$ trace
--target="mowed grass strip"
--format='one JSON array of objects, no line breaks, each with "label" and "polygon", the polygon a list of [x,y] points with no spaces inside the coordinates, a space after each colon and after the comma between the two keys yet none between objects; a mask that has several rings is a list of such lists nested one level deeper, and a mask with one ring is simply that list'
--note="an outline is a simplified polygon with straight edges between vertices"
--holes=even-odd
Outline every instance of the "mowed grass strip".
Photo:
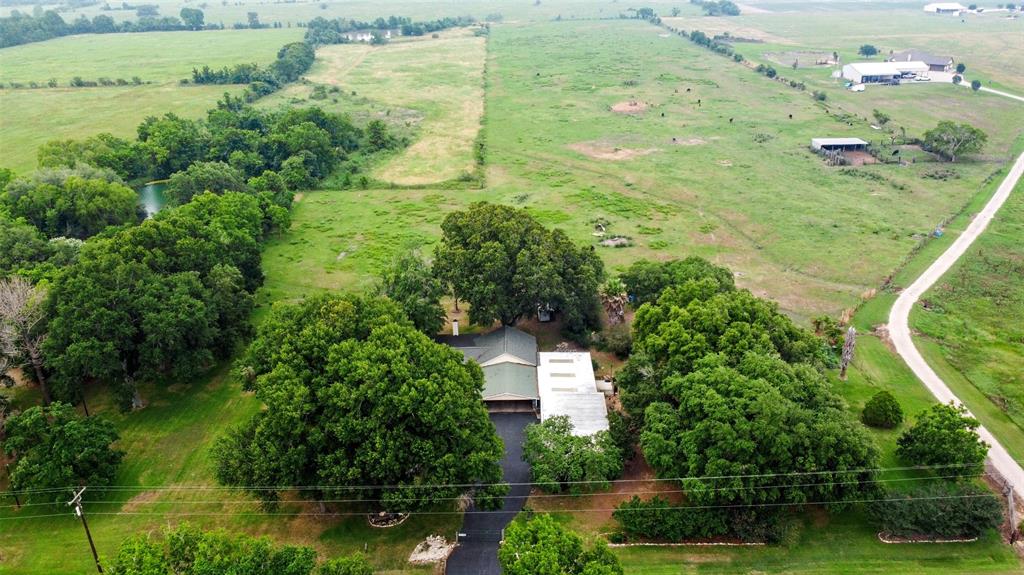
[{"label": "mowed grass strip", "polygon": [[281,29],[154,32],[115,34],[91,34],[71,36],[0,49],[0,83],[35,81],[44,85],[51,77],[64,87],[75,75],[94,82],[101,77],[130,79],[138,75],[143,81],[160,83],[190,78],[192,69],[207,65],[214,69],[242,63],[268,64],[273,61],[279,48],[289,42],[302,40],[303,32],[299,27]]},{"label": "mowed grass strip", "polygon": [[407,127],[416,128],[412,145],[374,170],[373,176],[378,179],[403,185],[424,185],[453,179],[474,169],[473,145],[484,109],[483,78],[485,40],[464,29],[444,32],[437,38],[404,39],[381,46],[356,44],[322,47],[309,77],[313,81],[337,86],[380,103],[398,108],[396,114],[410,108],[421,114],[423,118],[408,118]]}]

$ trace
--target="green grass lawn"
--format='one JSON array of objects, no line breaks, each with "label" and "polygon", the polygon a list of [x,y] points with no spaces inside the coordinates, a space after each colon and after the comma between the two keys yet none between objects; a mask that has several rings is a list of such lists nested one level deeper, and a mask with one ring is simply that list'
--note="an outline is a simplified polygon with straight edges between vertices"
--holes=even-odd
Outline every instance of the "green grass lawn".
[{"label": "green grass lawn", "polygon": [[[41,82],[56,78],[61,88],[0,89],[0,166],[26,173],[36,166],[36,150],[42,144],[53,139],[84,138],[103,131],[122,137],[134,137],[137,125],[146,117],[170,112],[193,118],[203,116],[225,92],[239,93],[242,86],[180,86],[177,81],[190,76],[193,67],[205,65],[215,67],[252,62],[263,64],[272,62],[282,44],[303,38],[300,29],[272,29],[255,31],[161,32],[72,36],[0,50],[0,82]],[[130,79],[135,75],[152,84],[137,86],[74,88],[66,87],[74,75],[94,82],[101,77]]]},{"label": "green grass lawn", "polygon": [[0,133],[0,167],[7,167],[21,173],[29,172],[36,167],[36,150],[43,144],[54,139],[85,138],[103,132],[108,132],[120,137],[135,138],[137,125],[148,116],[172,112],[185,117],[196,118],[203,116],[225,92],[241,92],[239,86],[179,86],[174,84],[106,87],[74,89],[0,90]]},{"label": "green grass lawn", "polygon": [[912,324],[921,334],[916,343],[934,368],[976,414],[981,410],[986,416],[985,422],[1019,462],[1024,463],[1024,330],[1022,322],[1024,315],[1024,249],[1021,244],[1024,231],[1024,184],[1019,184],[988,228],[956,266],[922,298],[929,306],[915,308],[911,318]]},{"label": "green grass lawn", "polygon": [[45,82],[53,77],[63,87],[75,76],[94,81],[101,77],[130,79],[135,75],[147,82],[164,83],[191,77],[191,69],[205,65],[215,68],[243,63],[267,64],[273,61],[279,48],[289,42],[301,40],[303,32],[300,28],[287,29],[235,30],[191,32],[153,32],[122,34],[93,34],[63,37],[47,41],[0,49],[0,82]]}]

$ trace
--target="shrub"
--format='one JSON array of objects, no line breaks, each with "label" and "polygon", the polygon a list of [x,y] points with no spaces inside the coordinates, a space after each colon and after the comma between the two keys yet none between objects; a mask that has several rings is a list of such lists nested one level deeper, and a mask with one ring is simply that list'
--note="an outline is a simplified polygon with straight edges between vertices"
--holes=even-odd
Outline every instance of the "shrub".
[{"label": "shrub", "polygon": [[861,417],[862,422],[866,425],[879,428],[890,429],[897,427],[902,423],[904,416],[901,407],[892,394],[887,391],[880,391],[873,396],[866,404],[863,410]]},{"label": "shrub", "polygon": [[606,328],[602,333],[599,342],[600,349],[614,354],[621,359],[626,359],[630,355],[632,347],[632,336],[629,326],[625,324],[619,324]]},{"label": "shrub", "polygon": [[963,406],[958,406],[951,404],[935,404],[919,415],[915,424],[900,436],[897,442],[897,456],[915,465],[942,466],[953,466],[958,474],[967,475],[973,471],[980,474],[989,446],[980,439],[976,430],[980,425],[977,420],[969,416]]},{"label": "shrub", "polygon": [[906,493],[899,494],[891,493],[883,501],[871,502],[866,509],[880,531],[902,537],[957,538],[977,537],[989,529],[997,528],[1003,520],[1002,505],[999,499],[987,490],[971,484],[954,484],[943,482],[933,482]]},{"label": "shrub", "polygon": [[813,96],[816,101],[826,101],[827,97],[827,96],[826,92],[818,91],[817,90],[813,92]]},{"label": "shrub", "polygon": [[[623,471],[622,451],[617,447],[610,433],[603,430],[588,436],[574,436],[572,423],[567,416],[556,416],[538,424],[532,424],[526,428],[526,437],[523,447],[523,459],[530,464],[532,480],[540,485],[545,491],[558,492],[566,488],[576,493],[583,485],[601,487],[602,483],[617,478]],[[576,482],[597,482],[584,484]]]}]

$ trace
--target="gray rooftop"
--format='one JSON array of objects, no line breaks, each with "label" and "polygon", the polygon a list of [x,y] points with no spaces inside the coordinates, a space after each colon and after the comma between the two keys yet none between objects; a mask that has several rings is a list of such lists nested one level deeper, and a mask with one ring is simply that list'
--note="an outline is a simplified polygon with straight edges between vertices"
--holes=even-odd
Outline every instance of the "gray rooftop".
[{"label": "gray rooftop", "polygon": [[483,367],[485,382],[482,394],[483,400],[498,400],[539,399],[537,384],[536,367],[514,363],[499,363]]},{"label": "gray rooftop", "polygon": [[948,56],[940,56],[917,50],[909,50],[893,54],[888,60],[895,62],[922,61],[930,66],[944,66],[948,65],[952,62],[952,58]]}]

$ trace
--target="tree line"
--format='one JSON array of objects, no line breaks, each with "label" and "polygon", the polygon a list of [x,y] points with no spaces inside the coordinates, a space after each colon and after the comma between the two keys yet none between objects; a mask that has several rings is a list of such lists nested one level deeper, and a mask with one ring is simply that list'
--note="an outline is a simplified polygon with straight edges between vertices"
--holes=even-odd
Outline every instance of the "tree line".
[{"label": "tree line", "polygon": [[197,9],[183,8],[179,17],[170,16],[142,15],[135,21],[118,22],[108,15],[103,14],[97,15],[90,19],[83,15],[68,24],[55,10],[46,10],[37,15],[23,13],[13,9],[9,17],[0,18],[0,48],[35,42],[39,42],[62,36],[80,34],[95,34],[222,29],[222,25],[204,23],[203,11]]},{"label": "tree line", "polygon": [[475,22],[474,18],[467,16],[442,18],[430,21],[415,22],[409,18],[403,17],[391,16],[387,18],[378,18],[373,21],[362,21],[344,18],[328,19],[321,17],[314,18],[306,24],[305,41],[314,46],[348,43],[352,41],[348,35],[352,32],[365,31],[399,30],[402,36],[421,36],[428,33],[432,33],[455,27],[467,26]]},{"label": "tree line", "polygon": [[250,102],[276,91],[286,84],[296,80],[311,67],[315,58],[315,51],[308,42],[294,42],[285,45],[279,50],[273,63],[266,68],[261,68],[256,64],[240,64],[230,67],[226,66],[217,71],[205,65],[200,69],[193,68],[191,79],[182,80],[182,84],[250,84],[243,95],[245,100]]}]

